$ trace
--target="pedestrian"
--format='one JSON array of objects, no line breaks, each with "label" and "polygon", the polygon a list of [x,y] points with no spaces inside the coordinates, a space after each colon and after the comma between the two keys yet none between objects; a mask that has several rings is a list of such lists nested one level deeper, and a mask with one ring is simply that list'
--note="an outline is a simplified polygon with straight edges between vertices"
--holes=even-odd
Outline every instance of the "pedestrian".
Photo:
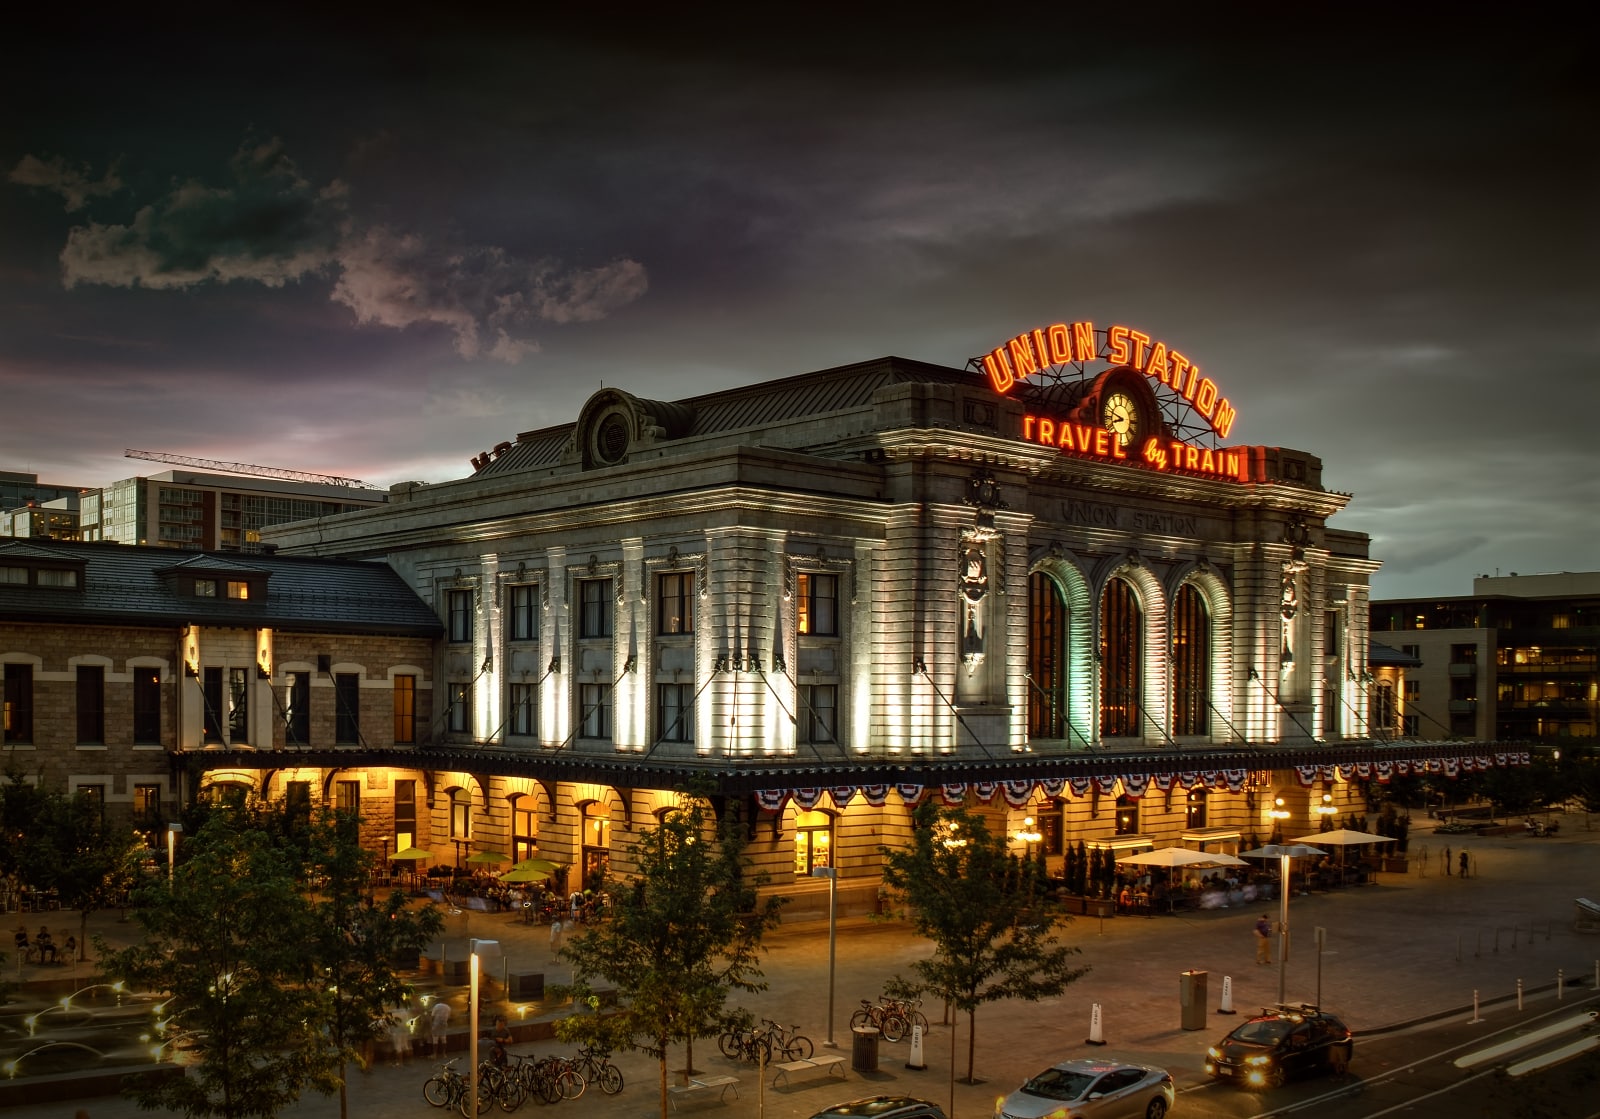
[{"label": "pedestrian", "polygon": [[1447,846],[1444,852],[1444,857],[1445,871],[1448,876],[1453,874],[1452,853],[1451,848]]},{"label": "pedestrian", "polygon": [[390,1016],[389,1036],[393,1051],[393,1065],[398,1068],[409,1058],[411,1052],[410,1033],[412,1016],[407,1005],[401,1001]]},{"label": "pedestrian", "polygon": [[559,917],[552,917],[550,928],[550,950],[553,957],[560,951],[562,940],[563,925]]},{"label": "pedestrian", "polygon": [[1467,851],[1463,850],[1459,856],[1459,872],[1461,877],[1464,878],[1468,876],[1469,858]]},{"label": "pedestrian", "polygon": [[413,1022],[413,1054],[420,1059],[434,1052],[433,1016],[425,1006],[416,1016]]},{"label": "pedestrian", "polygon": [[1271,944],[1272,926],[1269,916],[1263,915],[1256,923],[1254,929],[1257,938],[1256,949],[1256,960],[1258,964],[1271,964]]},{"label": "pedestrian", "polygon": [[451,1014],[451,1009],[447,1001],[441,997],[435,1002],[431,1012],[434,1047],[434,1056],[440,1056],[445,1052],[446,1044],[446,1034]]}]

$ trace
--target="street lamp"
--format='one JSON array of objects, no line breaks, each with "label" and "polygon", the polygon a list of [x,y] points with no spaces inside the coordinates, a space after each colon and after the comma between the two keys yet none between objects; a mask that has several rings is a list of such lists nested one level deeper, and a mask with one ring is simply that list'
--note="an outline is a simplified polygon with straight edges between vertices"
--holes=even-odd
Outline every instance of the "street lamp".
[{"label": "street lamp", "polygon": [[829,882],[829,966],[827,1022],[828,1028],[826,1047],[836,1048],[834,1033],[834,1007],[836,947],[837,891],[837,872],[835,867],[812,867],[812,877],[827,878]]},{"label": "street lamp", "polygon": [[175,859],[175,852],[178,834],[182,832],[184,826],[179,822],[170,822],[167,827],[168,878],[169,890],[172,888]]},{"label": "street lamp", "polygon": [[498,941],[474,938],[469,941],[470,957],[469,1021],[469,1115],[475,1117],[479,1114],[479,1080],[478,1069],[479,1059],[480,953],[498,952]]},{"label": "street lamp", "polygon": [[1325,855],[1326,851],[1302,844],[1269,844],[1260,848],[1243,853],[1243,857],[1278,858],[1280,862],[1279,982],[1278,987],[1278,1005],[1286,1002],[1286,967],[1289,941],[1288,902],[1290,891],[1290,860],[1294,858]]}]

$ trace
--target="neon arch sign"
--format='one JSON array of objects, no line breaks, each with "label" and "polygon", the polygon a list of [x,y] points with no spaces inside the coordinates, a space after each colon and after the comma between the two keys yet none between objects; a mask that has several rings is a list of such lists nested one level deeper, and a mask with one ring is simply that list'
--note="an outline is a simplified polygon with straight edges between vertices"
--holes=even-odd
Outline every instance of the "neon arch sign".
[{"label": "neon arch sign", "polygon": [[1099,360],[1133,369],[1155,380],[1189,403],[1219,437],[1227,438],[1237,417],[1236,409],[1222,394],[1216,383],[1183,353],[1148,334],[1120,324],[1108,326],[1101,335],[1090,320],[1054,324],[1024,332],[993,349],[980,360],[995,393],[1008,395],[1017,384],[1055,366]]}]

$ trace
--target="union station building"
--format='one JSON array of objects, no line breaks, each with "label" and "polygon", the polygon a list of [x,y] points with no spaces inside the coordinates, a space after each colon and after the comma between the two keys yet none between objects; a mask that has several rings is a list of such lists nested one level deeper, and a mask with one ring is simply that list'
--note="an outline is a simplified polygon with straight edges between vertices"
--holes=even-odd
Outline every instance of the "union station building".
[{"label": "union station building", "polygon": [[[1315,831],[1326,816],[1366,813],[1371,785],[1395,774],[1517,763],[1520,755],[1371,734],[1377,666],[1368,659],[1369,539],[1332,524],[1351,496],[1324,486],[1321,460],[1306,451],[1228,443],[1238,407],[1184,355],[1128,327],[1070,323],[1025,332],[961,369],[890,357],[671,402],[648,399],[648,384],[602,389],[566,424],[507,436],[472,460],[473,473],[453,482],[393,486],[388,504],[271,530],[268,555],[199,555],[166,582],[248,583],[250,572],[331,565],[330,603],[352,568],[398,574],[370,605],[397,626],[379,633],[345,602],[321,624],[272,616],[279,573],[261,581],[263,619],[164,615],[170,649],[142,650],[168,691],[163,789],[174,800],[222,782],[360,807],[374,852],[423,847],[441,864],[487,849],[571,866],[567,889],[630,870],[631,837],[696,781],[746,824],[756,866],[804,912],[817,896],[812,870],[837,867],[841,905],[867,905],[880,881],[881,846],[902,842],[921,798],[964,804],[1053,866],[1076,841],[1128,852],[1180,842],[1214,851]],[[14,669],[55,679],[91,653],[119,680],[130,662],[112,649],[47,652],[7,621],[7,581],[0,576],[0,652],[11,710]],[[230,719],[234,685],[255,716]]]}]

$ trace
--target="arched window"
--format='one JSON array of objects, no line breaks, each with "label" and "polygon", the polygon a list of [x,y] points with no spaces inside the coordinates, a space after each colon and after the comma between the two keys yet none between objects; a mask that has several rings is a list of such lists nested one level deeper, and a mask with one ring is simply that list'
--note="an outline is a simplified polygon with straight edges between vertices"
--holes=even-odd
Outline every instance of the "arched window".
[{"label": "arched window", "polygon": [[832,867],[831,848],[833,817],[825,812],[817,810],[796,812],[796,838],[795,871],[797,877],[809,877],[814,869]]},{"label": "arched window", "polygon": [[1172,680],[1173,734],[1181,736],[1205,735],[1210,733],[1210,707],[1209,700],[1211,627],[1205,599],[1192,584],[1185,584],[1177,593],[1172,614]]},{"label": "arched window", "polygon": [[1123,579],[1115,578],[1107,583],[1101,597],[1100,640],[1099,654],[1101,679],[1100,714],[1100,733],[1102,737],[1135,737],[1141,733],[1140,722],[1141,662],[1143,619],[1139,603],[1131,585]]},{"label": "arched window", "polygon": [[509,798],[511,812],[513,848],[511,852],[514,862],[538,854],[538,827],[535,796],[528,794],[514,794]]},{"label": "arched window", "polygon": [[1058,739],[1066,736],[1066,707],[1065,703],[1067,619],[1066,605],[1056,583],[1042,572],[1034,572],[1029,580],[1028,674],[1030,680],[1028,714],[1029,736],[1046,739]]}]

